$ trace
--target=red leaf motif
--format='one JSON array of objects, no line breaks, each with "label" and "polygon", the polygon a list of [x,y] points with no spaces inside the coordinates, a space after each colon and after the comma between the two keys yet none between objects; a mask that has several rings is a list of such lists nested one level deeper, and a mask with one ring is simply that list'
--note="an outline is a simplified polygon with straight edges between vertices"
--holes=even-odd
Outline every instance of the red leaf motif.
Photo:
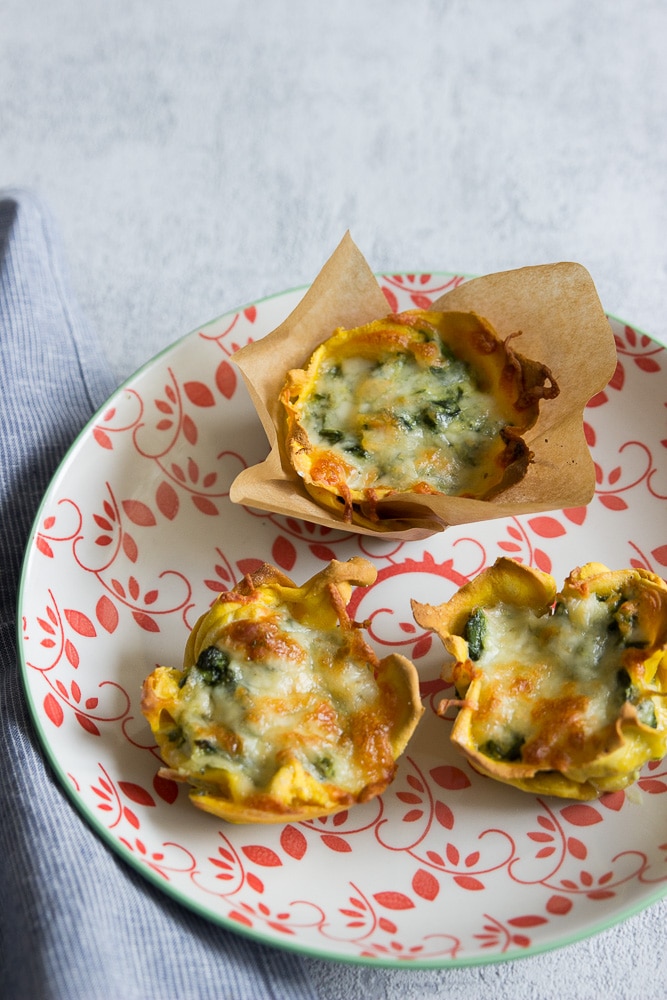
[{"label": "red leaf motif", "polygon": [[410,297],[416,308],[426,310],[430,309],[431,301],[428,296],[418,293],[412,293]]},{"label": "red leaf motif", "polygon": [[414,645],[412,653],[413,659],[418,659],[426,655],[430,650],[432,646],[433,638],[431,634],[427,634],[418,640]]},{"label": "red leaf motif", "polygon": [[96,724],[88,717],[80,713],[75,713],[75,718],[82,728],[92,735],[99,736],[100,732]]},{"label": "red leaf motif", "polygon": [[140,829],[140,822],[138,818],[134,812],[127,807],[124,807],[123,814],[128,823],[136,829]]},{"label": "red leaf motif", "polygon": [[392,312],[397,314],[398,310],[398,300],[394,293],[390,289],[385,286],[382,286],[382,292],[383,292]]},{"label": "red leaf motif", "polygon": [[296,550],[294,546],[288,539],[283,536],[278,536],[275,541],[272,547],[272,556],[277,565],[288,571],[292,569],[296,561]]},{"label": "red leaf motif", "polygon": [[189,443],[194,446],[197,442],[198,436],[197,428],[195,423],[189,415],[184,415],[182,427],[184,436]]},{"label": "red leaf motif", "polygon": [[93,429],[93,437],[99,446],[110,451],[113,446],[110,436],[104,431],[97,427]]},{"label": "red leaf motif", "polygon": [[126,500],[122,502],[122,507],[130,521],[140,526],[154,526],[156,523],[156,519],[150,508],[144,502],[137,500]]},{"label": "red leaf motif", "polygon": [[67,640],[65,644],[65,654],[72,667],[78,668],[80,660],[78,652],[76,648],[70,640]]},{"label": "red leaf motif", "polygon": [[231,575],[225,566],[220,564],[216,564],[214,568],[216,573],[218,577],[225,581],[229,582],[231,579]]},{"label": "red leaf motif", "polygon": [[460,857],[460,853],[454,844],[448,843],[446,847],[446,855],[449,863],[456,867],[459,863]]},{"label": "red leaf motif", "polygon": [[39,534],[36,539],[36,546],[39,551],[44,555],[49,558],[53,558],[54,554],[52,548],[44,538]]},{"label": "red leaf motif", "polygon": [[215,405],[215,399],[211,391],[206,384],[200,381],[190,381],[185,383],[183,387],[186,395],[190,402],[199,407],[211,407]]},{"label": "red leaf motif", "polygon": [[244,309],[243,313],[246,319],[251,323],[255,321],[257,313],[257,309],[254,305],[250,305]]},{"label": "red leaf motif", "polygon": [[177,515],[179,508],[179,500],[178,495],[174,488],[166,481],[162,481],[158,487],[156,493],[156,504],[161,513],[169,520],[173,520]]},{"label": "red leaf motif", "polygon": [[667,791],[667,784],[663,781],[657,779],[647,778],[642,778],[637,783],[640,788],[650,794],[659,794]]},{"label": "red leaf motif", "polygon": [[331,548],[320,544],[310,544],[309,548],[312,554],[317,558],[323,561],[328,562],[335,559],[335,554]]},{"label": "red leaf motif", "polygon": [[156,792],[161,799],[171,805],[176,799],[178,795],[178,784],[173,780],[165,778],[156,773],[153,779],[153,786]]},{"label": "red leaf motif", "polygon": [[210,516],[217,516],[219,513],[218,509],[215,503],[208,498],[197,494],[192,496],[193,505],[204,514]]},{"label": "red leaf motif", "polygon": [[528,520],[528,523],[534,533],[541,537],[550,538],[560,537],[566,533],[565,529],[559,521],[552,517],[544,516],[538,516]]},{"label": "red leaf motif", "polygon": [[555,824],[549,817],[542,815],[537,816],[537,821],[539,825],[548,830],[555,831],[557,826]]},{"label": "red leaf motif", "polygon": [[403,817],[401,821],[406,822],[415,822],[420,819],[423,815],[423,810],[419,809],[409,810]]},{"label": "red leaf motif", "polygon": [[656,548],[657,549],[652,550],[651,554],[655,561],[661,565],[667,565],[667,545],[663,545]]},{"label": "red leaf motif", "polygon": [[440,889],[440,885],[437,879],[430,873],[423,869],[419,869],[415,874],[412,880],[412,888],[416,895],[429,901],[433,901],[438,896]]},{"label": "red leaf motif", "polygon": [[568,822],[576,826],[583,827],[597,824],[602,821],[602,817],[594,807],[586,804],[574,804],[564,807],[561,811],[561,816]]},{"label": "red leaf motif", "polygon": [[625,371],[622,362],[618,359],[615,371],[609,383],[610,387],[616,390],[621,390],[623,387],[625,379]]},{"label": "red leaf motif", "polygon": [[294,930],[284,924],[268,920],[267,924],[270,928],[283,933],[287,935],[293,935],[295,934]]},{"label": "red leaf motif", "polygon": [[596,443],[597,436],[595,431],[590,424],[584,421],[583,426],[584,434],[586,442],[590,448],[594,447]]},{"label": "red leaf motif", "polygon": [[647,373],[655,373],[660,371],[661,369],[660,365],[652,358],[639,356],[634,358],[635,363],[639,369]]},{"label": "red leaf motif", "polygon": [[587,849],[584,843],[577,838],[571,837],[567,841],[567,847],[570,854],[580,860],[584,860],[587,856]]},{"label": "red leaf motif", "polygon": [[406,804],[418,804],[422,802],[422,797],[414,793],[408,792],[397,792],[396,797],[401,801]]},{"label": "red leaf motif", "polygon": [[379,905],[391,910],[406,910],[414,908],[414,904],[410,898],[401,892],[395,891],[387,891],[374,894],[374,898]]},{"label": "red leaf motif", "polygon": [[241,848],[250,861],[263,867],[278,867],[282,866],[282,862],[277,853],[270,848],[263,845],[248,845]]},{"label": "red leaf motif", "polygon": [[454,824],[454,816],[452,810],[444,803],[440,801],[436,801],[435,808],[435,816],[440,825],[447,829],[452,829]]},{"label": "red leaf motif", "polygon": [[553,915],[566,915],[571,909],[573,904],[571,899],[558,895],[551,896],[546,905],[546,911]]},{"label": "red leaf motif", "polygon": [[153,798],[147,790],[135,783],[126,781],[120,781],[119,786],[125,796],[136,803],[145,806],[155,806],[155,802]]},{"label": "red leaf motif", "polygon": [[100,624],[110,634],[114,632],[118,625],[119,619],[119,615],[115,604],[104,594],[97,603],[96,608],[96,616]]},{"label": "red leaf motif", "polygon": [[550,833],[533,832],[529,832],[527,835],[529,839],[530,839],[538,843],[542,843],[549,842],[553,841],[553,837]]},{"label": "red leaf motif", "polygon": [[64,612],[65,617],[72,628],[78,634],[85,637],[95,637],[97,633],[94,624],[86,615],[79,611],[72,609],[66,609]]},{"label": "red leaf motif", "polygon": [[612,495],[602,494],[600,498],[601,503],[608,509],[614,511],[622,511],[627,509],[628,505],[621,497],[611,494]]},{"label": "red leaf motif", "polygon": [[586,517],[587,511],[587,507],[578,507],[565,509],[563,511],[564,516],[570,521],[578,525],[582,525]]},{"label": "red leaf motif", "polygon": [[424,784],[414,775],[409,774],[405,777],[408,784],[422,794],[424,792],[425,788]]},{"label": "red leaf motif", "polygon": [[332,850],[338,853],[349,853],[352,849],[349,843],[341,837],[324,833],[321,837],[322,843],[331,850]]},{"label": "red leaf motif", "polygon": [[607,397],[605,392],[599,392],[591,398],[587,404],[587,408],[595,408],[602,405],[607,402]]},{"label": "red leaf motif", "polygon": [[230,911],[229,918],[240,924],[249,928],[253,926],[252,922],[247,915],[243,914],[238,911]]},{"label": "red leaf motif", "polygon": [[216,385],[221,394],[227,399],[231,399],[234,394],[237,383],[237,378],[236,373],[233,367],[228,361],[224,360],[218,366],[215,376]]},{"label": "red leaf motif", "polygon": [[384,917],[380,917],[378,921],[378,925],[380,929],[389,934],[396,934],[398,928],[393,922]]},{"label": "red leaf motif", "polygon": [[548,922],[546,918],[538,915],[526,915],[509,919],[508,922],[511,926],[523,928],[539,926]]},{"label": "red leaf motif", "polygon": [[594,900],[604,900],[612,898],[615,896],[615,892],[611,890],[593,890],[587,894],[587,898]]},{"label": "red leaf motif", "polygon": [[307,840],[301,831],[290,823],[282,831],[280,837],[280,842],[283,850],[291,857],[299,861],[305,855],[307,848]]},{"label": "red leaf motif", "polygon": [[619,811],[622,807],[625,801],[625,792],[622,790],[608,793],[601,796],[599,800],[600,804],[615,811]]},{"label": "red leaf motif", "polygon": [[137,611],[133,611],[132,616],[137,624],[145,631],[155,633],[159,632],[160,630],[158,625],[154,618],[143,612]]},{"label": "red leaf motif", "polygon": [[138,557],[138,548],[136,543],[132,536],[124,532],[123,536],[122,547],[128,559],[132,562],[136,562]]},{"label": "red leaf motif", "polygon": [[64,719],[64,713],[62,707],[53,694],[48,693],[44,699],[43,705],[46,715],[55,726],[59,727],[62,723]]},{"label": "red leaf motif", "polygon": [[479,891],[485,888],[484,884],[478,879],[469,875],[456,875],[454,880],[461,888],[472,891]]},{"label": "red leaf motif", "polygon": [[253,872],[248,872],[246,876],[246,880],[248,884],[253,890],[259,894],[264,893],[264,884]]},{"label": "red leaf motif", "polygon": [[262,560],[254,558],[249,558],[236,561],[239,570],[242,575],[251,574],[262,565]]},{"label": "red leaf motif", "polygon": [[543,572],[550,573],[552,568],[552,563],[550,558],[542,549],[535,549],[533,555],[534,561],[538,569],[542,570]]},{"label": "red leaf motif", "polygon": [[471,783],[466,774],[458,767],[451,765],[442,765],[435,768],[430,771],[431,776],[436,783],[442,788],[450,790],[460,790],[469,787]]}]

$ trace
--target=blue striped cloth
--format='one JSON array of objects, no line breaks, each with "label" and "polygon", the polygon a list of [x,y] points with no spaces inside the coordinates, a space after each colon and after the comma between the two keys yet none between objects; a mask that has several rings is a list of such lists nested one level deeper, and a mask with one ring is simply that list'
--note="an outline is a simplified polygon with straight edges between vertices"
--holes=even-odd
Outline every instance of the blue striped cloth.
[{"label": "blue striped cloth", "polygon": [[74,437],[115,387],[98,344],[77,311],[63,277],[62,253],[53,224],[40,201],[27,192],[0,192],[0,476],[2,507],[0,733],[0,888],[0,996],[8,1000],[134,1000],[208,998],[212,1000],[307,1000],[315,996],[306,973],[307,962],[298,956],[256,943],[208,922],[156,891],[101,842],[73,807],[46,764],[28,715],[18,664],[15,627],[17,589],[24,549],[37,507],[55,469]]}]

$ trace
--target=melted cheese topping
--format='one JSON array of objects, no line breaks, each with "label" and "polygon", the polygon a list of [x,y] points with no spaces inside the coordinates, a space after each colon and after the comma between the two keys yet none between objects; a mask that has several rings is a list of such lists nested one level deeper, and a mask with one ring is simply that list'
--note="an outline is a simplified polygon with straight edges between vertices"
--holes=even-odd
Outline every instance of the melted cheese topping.
[{"label": "melted cheese topping", "polygon": [[479,476],[476,470],[489,446],[507,422],[495,397],[479,388],[468,364],[447,355],[441,345],[437,355],[424,361],[409,351],[391,351],[376,359],[353,356],[323,362],[302,413],[301,421],[311,443],[325,451],[334,453],[345,467],[347,486],[354,491],[385,485],[402,492],[422,483],[438,492],[449,494],[464,493]]},{"label": "melted cheese topping", "polygon": [[[482,651],[475,665],[484,675],[478,711],[474,713],[473,730],[475,743],[483,753],[492,758],[560,769],[591,760],[608,748],[621,707],[634,697],[622,659],[629,640],[618,628],[618,612],[594,595],[560,603],[554,613],[540,617],[527,608],[504,605],[485,610],[485,629]],[[638,712],[649,723],[654,714],[650,697],[639,703]]]},{"label": "melted cheese topping", "polygon": [[[204,649],[196,664],[183,676],[177,700],[171,710],[175,727],[170,739],[170,761],[195,778],[202,779],[215,772],[226,772],[235,786],[235,797],[246,796],[268,785],[281,766],[296,758],[316,779],[332,783],[356,794],[378,775],[384,776],[393,769],[393,755],[387,735],[390,723],[381,702],[379,688],[366,658],[355,656],[355,635],[336,628],[315,631],[295,620],[284,606],[255,610],[251,618],[234,619],[217,632],[215,646]],[[206,658],[212,655],[219,669],[206,670]]]}]

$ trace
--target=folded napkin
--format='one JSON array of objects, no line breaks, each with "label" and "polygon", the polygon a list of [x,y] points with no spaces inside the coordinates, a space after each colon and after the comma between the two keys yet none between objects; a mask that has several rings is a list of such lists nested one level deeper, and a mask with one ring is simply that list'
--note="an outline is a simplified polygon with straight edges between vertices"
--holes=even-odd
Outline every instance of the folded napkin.
[{"label": "folded napkin", "polygon": [[154,997],[250,1000],[315,998],[304,960],[297,955],[264,946],[206,921],[154,889],[103,844],[71,804],[51,772],[38,743],[27,711],[16,651],[16,597],[23,554],[35,514],[55,468],[78,432],[115,387],[99,346],[76,309],[63,278],[62,255],[49,214],[33,195],[22,192],[0,192],[0,468],[2,555],[0,575],[1,612],[0,667],[0,863],[2,899],[0,910],[0,995],[8,1000],[65,1000],[147,1000]]}]

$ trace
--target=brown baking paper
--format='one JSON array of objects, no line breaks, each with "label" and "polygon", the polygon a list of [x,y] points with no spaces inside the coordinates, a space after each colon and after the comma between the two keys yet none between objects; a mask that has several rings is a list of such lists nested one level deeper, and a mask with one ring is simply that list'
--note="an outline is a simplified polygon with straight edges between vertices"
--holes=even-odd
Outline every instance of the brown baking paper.
[{"label": "brown baking paper", "polygon": [[616,367],[616,353],[612,331],[588,271],[581,265],[568,262],[527,267],[470,279],[433,302],[433,311],[473,311],[489,321],[501,339],[521,331],[515,347],[523,356],[548,366],[561,392],[554,400],[542,401],[537,423],[522,437],[534,455],[524,478],[490,500],[479,500],[441,495],[396,494],[378,503],[379,524],[376,530],[337,518],[311,498],[287,459],[283,442],[283,407],[278,399],[289,369],[305,367],[314,350],[339,327],[353,328],[388,315],[388,303],[371,269],[348,232],[289,317],[271,333],[234,354],[268,439],[270,450],[265,461],[242,471],[231,485],[230,498],[235,503],[298,518],[344,531],[412,540],[428,536],[451,525],[588,504],[595,490],[594,467],[584,435],[583,412],[588,401],[606,386]]}]

